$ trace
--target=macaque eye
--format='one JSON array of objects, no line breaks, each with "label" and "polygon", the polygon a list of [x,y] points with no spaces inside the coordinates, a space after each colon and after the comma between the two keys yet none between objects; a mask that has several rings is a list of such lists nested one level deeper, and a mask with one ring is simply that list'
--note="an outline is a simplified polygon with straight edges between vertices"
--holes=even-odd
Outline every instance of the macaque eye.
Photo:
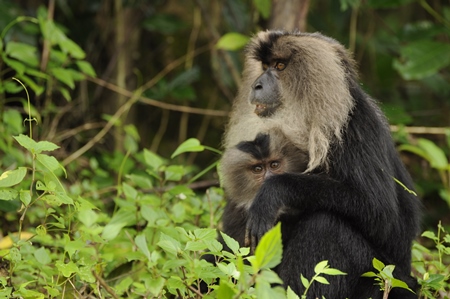
[{"label": "macaque eye", "polygon": [[263,167],[260,165],[256,165],[252,166],[252,169],[251,169],[253,173],[258,174],[262,172],[263,171]]},{"label": "macaque eye", "polygon": [[281,165],[282,164],[278,161],[273,161],[271,162],[270,163],[270,168],[276,170],[274,169],[278,169]]},{"label": "macaque eye", "polygon": [[262,63],[262,67],[264,71],[268,69],[269,67],[270,66],[266,63]]},{"label": "macaque eye", "polygon": [[279,71],[281,71],[285,69],[286,65],[286,64],[282,62],[278,62],[275,64],[275,68]]}]

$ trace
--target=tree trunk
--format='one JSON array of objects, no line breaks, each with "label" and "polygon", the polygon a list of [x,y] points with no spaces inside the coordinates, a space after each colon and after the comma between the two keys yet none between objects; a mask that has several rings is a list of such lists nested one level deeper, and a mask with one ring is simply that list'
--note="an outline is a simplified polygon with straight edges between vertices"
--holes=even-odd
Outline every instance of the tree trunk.
[{"label": "tree trunk", "polygon": [[307,23],[307,16],[309,8],[309,0],[273,0],[272,5],[272,10],[271,17],[269,21],[269,29],[282,29],[290,31],[297,29],[301,31],[305,31]]}]

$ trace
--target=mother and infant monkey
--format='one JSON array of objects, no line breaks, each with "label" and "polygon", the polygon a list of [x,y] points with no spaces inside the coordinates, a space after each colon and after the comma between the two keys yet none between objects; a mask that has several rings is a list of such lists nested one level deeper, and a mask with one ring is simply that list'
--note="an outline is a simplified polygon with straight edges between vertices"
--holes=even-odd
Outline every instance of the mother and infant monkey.
[{"label": "mother and infant monkey", "polygon": [[[328,260],[331,266],[348,274],[344,276],[329,276],[330,285],[314,283],[309,290],[307,298],[350,299],[382,298],[382,293],[371,278],[360,277],[364,273],[372,270],[373,257],[395,266],[394,276],[406,282],[412,290],[417,290],[417,282],[411,276],[411,245],[419,230],[420,200],[395,181],[400,181],[409,189],[413,189],[413,183],[397,153],[385,117],[372,99],[360,87],[354,62],[344,47],[335,40],[317,33],[266,31],[256,35],[247,46],[243,80],[235,101],[224,139],[225,151],[221,167],[227,203],[223,218],[223,231],[244,246],[255,247],[263,235],[280,220],[282,230],[283,252],[282,262],[275,270],[282,279],[286,287],[290,286],[299,295],[305,291],[299,276],[312,277],[314,266],[322,260]],[[416,293],[394,287],[388,298],[417,298]]]}]

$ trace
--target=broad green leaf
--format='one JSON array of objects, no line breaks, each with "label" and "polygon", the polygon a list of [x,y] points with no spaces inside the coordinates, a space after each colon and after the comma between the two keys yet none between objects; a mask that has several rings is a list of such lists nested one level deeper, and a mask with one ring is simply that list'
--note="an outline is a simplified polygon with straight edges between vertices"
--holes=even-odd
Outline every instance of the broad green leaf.
[{"label": "broad green leaf", "polygon": [[78,268],[74,262],[70,261],[66,264],[62,261],[60,260],[58,261],[57,261],[55,265],[62,274],[65,277],[69,277],[74,273],[78,272]]},{"label": "broad green leaf", "polygon": [[185,170],[183,166],[179,165],[169,165],[165,170],[165,179],[168,181],[180,181],[185,173]]},{"label": "broad green leaf", "polygon": [[40,153],[44,151],[52,151],[57,149],[60,148],[59,146],[53,143],[46,141],[38,141],[36,147],[36,153]]},{"label": "broad green leaf", "polygon": [[161,157],[150,151],[146,149],[144,149],[144,158],[147,165],[151,167],[152,170],[157,171],[158,171],[161,166],[164,165],[164,161]]},{"label": "broad green leaf", "polygon": [[320,276],[316,276],[318,277],[315,277],[315,281],[316,281],[323,284],[329,284],[328,280],[325,278]]},{"label": "broad green leaf", "polygon": [[409,290],[412,292],[413,292],[408,286],[406,283],[398,279],[394,278],[393,277],[391,281],[392,287],[394,287],[401,288]]},{"label": "broad green leaf", "polygon": [[71,72],[68,70],[61,68],[54,68],[50,69],[50,71],[54,76],[57,80],[65,84],[71,88],[72,89],[76,88],[75,87],[74,79]]},{"label": "broad green leaf", "polygon": [[220,280],[219,287],[216,292],[217,294],[217,299],[230,299],[234,298],[235,294],[236,294],[237,290],[234,285],[229,282],[225,280]]},{"label": "broad green leaf", "polygon": [[161,297],[156,295],[160,294],[164,286],[166,281],[165,280],[163,277],[157,277],[159,278],[154,278],[150,279],[146,285],[151,293],[153,295],[156,297]]},{"label": "broad green leaf", "polygon": [[230,249],[234,254],[238,253],[239,249],[239,243],[235,240],[227,235],[225,233],[221,232],[221,235],[225,243]]},{"label": "broad green leaf", "polygon": [[418,80],[433,75],[438,71],[450,65],[450,44],[446,43],[428,40],[418,40],[420,41],[413,42],[401,48],[401,59],[394,60],[394,68],[397,69],[405,80]]},{"label": "broad green leaf", "polygon": [[20,199],[22,203],[26,206],[28,206],[30,204],[31,200],[31,195],[29,190],[21,190],[20,193]]},{"label": "broad green leaf", "polygon": [[205,241],[208,240],[215,240],[217,236],[217,232],[216,229],[205,228],[195,229],[194,232],[195,238],[201,240]]},{"label": "broad green leaf", "polygon": [[83,209],[78,212],[78,219],[87,227],[91,227],[98,219],[99,215],[92,210],[88,209]]},{"label": "broad green leaf", "polygon": [[[19,76],[24,74],[27,69],[27,65],[26,67],[23,63],[13,59],[8,58],[5,54],[2,54],[2,59],[5,63],[7,65],[16,71],[16,76]],[[21,89],[22,91],[22,88]]]},{"label": "broad green leaf", "polygon": [[204,150],[204,146],[201,145],[199,140],[194,138],[191,138],[185,141],[180,145],[178,147],[174,152],[171,157],[172,159],[177,156],[183,153],[188,152],[200,152]]},{"label": "broad green leaf", "polygon": [[261,239],[255,250],[255,259],[252,265],[255,271],[268,268],[273,268],[281,262],[282,254],[281,228],[281,223],[279,223],[266,233]]},{"label": "broad green leaf", "polygon": [[249,41],[249,37],[236,32],[232,32],[226,34],[220,38],[216,45],[216,47],[220,49],[233,51],[242,49],[247,43]]},{"label": "broad green leaf", "polygon": [[44,86],[39,85],[33,80],[28,76],[24,74],[18,74],[17,77],[23,84],[29,88],[30,88],[35,92],[36,96],[38,96],[42,94],[45,89]]},{"label": "broad green leaf", "polygon": [[367,272],[366,272],[361,275],[363,277],[377,277],[377,274],[371,271]]},{"label": "broad green leaf", "polygon": [[375,258],[373,258],[372,263],[374,268],[379,271],[381,272],[385,267],[385,264],[379,260]]},{"label": "broad green leaf", "polygon": [[424,232],[423,232],[421,236],[424,237],[428,238],[432,240],[437,241],[439,240],[435,234],[434,232],[430,231],[426,231]]},{"label": "broad green leaf", "polygon": [[328,262],[329,261],[325,260],[320,262],[315,266],[314,271],[317,274],[323,273],[321,272],[328,266]]},{"label": "broad green leaf", "polygon": [[123,227],[135,224],[136,220],[136,211],[134,210],[127,210],[121,209],[113,216],[111,220],[105,227],[102,233],[102,238],[106,239],[107,240],[111,240],[113,239],[119,234]]},{"label": "broad green leaf", "polygon": [[34,252],[34,256],[39,263],[43,265],[46,265],[50,263],[51,262],[51,258],[49,254],[45,248],[43,247],[41,247]]},{"label": "broad green leaf", "polygon": [[131,199],[136,199],[138,198],[138,194],[137,190],[128,184],[126,183],[122,183],[122,189],[126,198]]},{"label": "broad green leaf", "polygon": [[149,260],[151,260],[150,252],[148,248],[148,243],[144,234],[140,234],[135,237],[135,243],[138,248],[148,259]]},{"label": "broad green leaf", "polygon": [[287,291],[287,299],[300,299],[300,297],[289,287],[291,286],[288,286]]},{"label": "broad green leaf", "polygon": [[13,186],[20,183],[24,178],[28,170],[24,167],[20,167],[17,169],[13,170],[9,170],[5,172],[2,173],[0,177],[0,188],[9,187]]},{"label": "broad green leaf", "polygon": [[448,161],[443,150],[439,148],[436,144],[431,141],[427,139],[419,138],[418,143],[419,147],[423,149],[426,152],[429,159],[428,160],[433,168],[435,168],[439,170],[446,170],[448,166]]},{"label": "broad green leaf", "polygon": [[272,1],[270,0],[253,0],[253,2],[255,6],[264,19],[267,19],[270,15],[271,9],[271,5]]},{"label": "broad green leaf", "polygon": [[14,139],[22,146],[33,153],[35,153],[37,146],[37,142],[25,135],[21,134],[18,136],[13,136]]},{"label": "broad green leaf", "polygon": [[96,75],[95,71],[90,63],[86,61],[77,61],[76,63],[81,72],[82,72],[87,75],[92,77],[96,77]]},{"label": "broad green leaf", "polygon": [[208,248],[205,242],[201,241],[189,241],[186,243],[185,250],[194,251],[199,251],[204,250]]},{"label": "broad green leaf", "polygon": [[156,244],[159,246],[166,252],[175,256],[177,256],[179,251],[181,251],[181,247],[180,242],[167,235],[163,233],[161,233],[160,237],[160,241]]},{"label": "broad green leaf", "polygon": [[2,200],[7,201],[16,199],[19,194],[19,192],[18,191],[13,189],[8,188],[6,189],[0,189],[0,200]]},{"label": "broad green leaf", "polygon": [[9,56],[27,64],[36,67],[39,65],[39,61],[37,53],[37,48],[28,44],[18,42],[10,41],[6,44],[6,46],[5,53]]},{"label": "broad green leaf", "polygon": [[62,186],[54,172],[59,169],[63,170],[64,173],[67,178],[67,174],[65,169],[58,161],[55,157],[46,155],[44,154],[37,154],[36,157],[37,161],[39,161],[44,168],[44,172],[45,171],[51,172],[52,180],[58,183],[59,187],[58,191],[63,191],[65,190],[63,186]]}]

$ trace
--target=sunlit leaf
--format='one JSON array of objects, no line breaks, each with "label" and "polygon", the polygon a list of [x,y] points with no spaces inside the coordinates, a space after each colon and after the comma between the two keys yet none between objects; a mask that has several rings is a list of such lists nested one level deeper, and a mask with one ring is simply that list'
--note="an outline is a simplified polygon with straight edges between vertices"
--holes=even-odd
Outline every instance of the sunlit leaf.
[{"label": "sunlit leaf", "polygon": [[231,32],[226,34],[220,38],[216,45],[216,47],[220,49],[233,51],[242,49],[247,43],[248,42],[250,38],[247,36],[235,32]]},{"label": "sunlit leaf", "polygon": [[183,153],[188,152],[200,152],[204,150],[204,147],[201,145],[199,140],[195,138],[191,138],[185,141],[180,145],[178,147],[174,152],[171,157],[172,159],[177,156]]},{"label": "sunlit leaf", "polygon": [[281,229],[281,223],[279,223],[266,233],[261,239],[255,250],[255,259],[252,265],[256,271],[261,269],[272,268],[279,264],[281,262],[282,254]]},{"label": "sunlit leaf", "polygon": [[19,167],[18,169],[5,171],[0,176],[0,188],[9,187],[13,186],[20,183],[24,178],[28,170],[24,167]]}]

